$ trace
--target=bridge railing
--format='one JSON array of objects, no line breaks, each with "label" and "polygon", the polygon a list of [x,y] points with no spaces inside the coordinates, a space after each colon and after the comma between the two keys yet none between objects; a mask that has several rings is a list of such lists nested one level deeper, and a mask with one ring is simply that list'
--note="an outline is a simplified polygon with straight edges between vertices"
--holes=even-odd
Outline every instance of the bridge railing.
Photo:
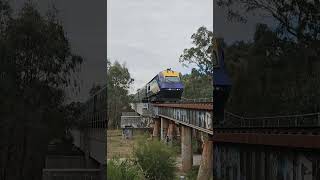
[{"label": "bridge railing", "polygon": [[[224,121],[217,125],[214,121],[214,116],[211,111],[207,110],[196,110],[180,108],[169,107],[158,107],[151,104],[146,105],[141,103],[141,108],[142,106],[146,107],[143,114],[150,117],[164,116],[169,117],[178,121],[184,122],[202,128],[210,129],[215,128],[294,128],[309,127],[313,128],[316,127],[320,127],[320,112],[314,113],[293,115],[279,116],[253,117],[246,117],[234,114],[230,112],[225,111],[225,117]],[[209,98],[203,98],[203,102],[208,102]],[[200,102],[201,100],[192,99],[193,102],[197,101]]]},{"label": "bridge railing", "polygon": [[139,115],[135,112],[122,112],[122,116],[137,116]]},{"label": "bridge railing", "polygon": [[245,117],[234,114],[229,112],[225,112],[225,120],[222,125],[219,126],[224,127],[233,127],[238,128],[236,127],[245,128],[252,128],[256,127],[265,128],[291,128],[298,127],[296,128],[303,127],[320,127],[320,113],[299,114],[299,115],[278,116],[262,117]]},{"label": "bridge railing", "polygon": [[180,100],[181,103],[187,102],[185,103],[193,103],[191,102],[195,103],[208,102],[213,102],[213,98],[199,98],[195,99],[181,98],[181,102]]},{"label": "bridge railing", "polygon": [[156,106],[152,107],[151,105],[150,109],[152,109],[154,117],[162,117],[170,119],[187,126],[190,126],[201,131],[211,133],[213,128],[212,125],[212,112],[207,110],[197,109],[187,109],[176,107],[158,107]]}]

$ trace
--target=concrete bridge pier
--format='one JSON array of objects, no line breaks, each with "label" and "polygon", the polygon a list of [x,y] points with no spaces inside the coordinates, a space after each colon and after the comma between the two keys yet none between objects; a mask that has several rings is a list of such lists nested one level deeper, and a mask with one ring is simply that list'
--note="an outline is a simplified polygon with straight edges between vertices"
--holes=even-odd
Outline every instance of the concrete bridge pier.
[{"label": "concrete bridge pier", "polygon": [[168,136],[168,141],[171,146],[175,135],[175,123],[172,121],[170,121],[169,124],[167,136]]},{"label": "concrete bridge pier", "polygon": [[213,178],[213,141],[211,135],[204,135],[203,139],[204,139],[203,143],[203,147],[201,160],[197,178],[197,180],[207,180],[211,178]]},{"label": "concrete bridge pier", "polygon": [[191,170],[192,169],[193,161],[192,143],[192,128],[182,125],[181,126],[181,152],[182,166],[182,170],[183,172],[187,172]]},{"label": "concrete bridge pier", "polygon": [[153,138],[159,139],[160,137],[160,119],[155,118],[153,119],[154,123],[153,130],[153,136],[152,134]]},{"label": "concrete bridge pier", "polygon": [[166,119],[161,117],[161,129],[160,127],[161,131],[160,129],[161,135],[161,137],[160,135],[162,141],[166,141],[167,132],[169,123],[169,120]]}]

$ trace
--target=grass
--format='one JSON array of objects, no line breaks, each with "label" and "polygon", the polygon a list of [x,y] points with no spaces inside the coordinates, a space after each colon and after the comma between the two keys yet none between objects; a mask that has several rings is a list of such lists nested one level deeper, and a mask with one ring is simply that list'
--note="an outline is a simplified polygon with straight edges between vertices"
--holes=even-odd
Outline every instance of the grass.
[{"label": "grass", "polygon": [[115,157],[123,158],[127,158],[131,157],[133,151],[134,141],[132,140],[123,139],[122,136],[122,131],[120,130],[107,130],[107,159],[111,159]]}]

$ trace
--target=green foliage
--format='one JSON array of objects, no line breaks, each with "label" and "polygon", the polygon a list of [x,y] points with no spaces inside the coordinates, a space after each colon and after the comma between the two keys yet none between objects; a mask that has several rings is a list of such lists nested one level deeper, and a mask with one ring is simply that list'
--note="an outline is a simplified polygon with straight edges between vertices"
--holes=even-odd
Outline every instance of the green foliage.
[{"label": "green foliage", "polygon": [[[267,16],[273,17],[277,25],[277,29],[279,33],[283,36],[296,39],[301,43],[307,44],[311,41],[319,40],[320,20],[319,11],[320,13],[320,7],[319,9],[320,2],[318,1],[294,0],[295,1],[280,0],[276,1],[262,0],[218,0],[217,4],[227,9],[230,20],[234,20],[244,22],[248,19],[248,14],[260,15],[264,17]],[[243,10],[244,14],[239,12],[239,6]]]},{"label": "green foliage", "polygon": [[202,149],[202,142],[194,138],[192,140],[192,149],[193,153],[198,153],[199,154],[200,153],[201,155]]},{"label": "green foliage", "polygon": [[[82,113],[84,110],[84,104],[79,102],[73,102],[65,106],[64,107],[64,116],[66,127],[67,130],[72,129],[70,128],[75,127],[82,128],[84,124],[82,124],[80,123],[83,123],[78,121],[83,118],[81,118]],[[88,124],[86,123],[85,123],[86,126]]]},{"label": "green foliage", "polygon": [[2,33],[4,32],[11,18],[11,15],[12,11],[8,1],[7,0],[5,1],[6,0],[1,0],[0,3],[0,25],[1,23],[0,30],[0,35],[4,35]]},{"label": "green foliage", "polygon": [[[25,177],[33,177],[33,179],[40,179],[45,155],[49,141],[57,138],[64,139],[67,135],[67,131],[73,122],[72,107],[65,104],[65,100],[64,87],[68,86],[77,87],[77,83],[72,79],[71,75],[77,72],[82,60],[82,58],[72,53],[69,42],[65,34],[63,27],[56,18],[56,14],[52,13],[45,17],[41,15],[31,2],[25,4],[17,16],[11,16],[11,10],[7,1],[0,0],[0,71],[0,118],[1,116],[0,127],[1,136],[0,141],[0,147],[3,151],[0,157],[0,163],[5,167],[4,172],[0,174],[0,179],[22,179]],[[7,158],[14,158],[8,162]],[[65,115],[71,113],[70,117]],[[10,173],[5,172],[10,169]],[[27,166],[30,164],[34,166]]]},{"label": "green foliage", "polygon": [[172,149],[176,154],[176,155],[181,154],[181,144],[180,140],[174,138],[172,141],[171,147]]},{"label": "green foliage", "polygon": [[155,140],[151,141],[140,140],[134,150],[134,156],[136,160],[136,162],[140,165],[144,172],[147,179],[154,180],[169,180],[174,179],[175,175],[176,167],[175,154],[174,150],[163,143],[159,141]]},{"label": "green foliage", "polygon": [[144,175],[140,167],[136,164],[129,160],[122,160],[115,158],[108,161],[107,166],[107,180],[141,180],[145,179],[144,176]]},{"label": "green foliage", "polygon": [[[231,92],[227,106],[227,111],[247,116],[265,116],[278,114],[307,113],[320,111],[319,101],[320,103],[320,63],[319,59],[320,51],[319,46],[315,46],[320,43],[319,36],[316,38],[303,38],[297,41],[291,38],[287,38],[279,31],[270,29],[266,24],[257,24],[255,33],[252,42],[247,42],[239,41],[229,45],[225,44],[221,38],[219,40],[225,52],[225,61],[228,74],[230,75],[233,83]],[[193,60],[197,61],[199,70],[194,69],[191,73],[183,76],[182,79],[185,85],[185,89],[183,95],[184,98],[193,98],[212,97],[212,90],[211,77],[206,75],[203,66],[208,66],[208,62],[205,62],[194,59],[191,61],[182,61],[193,64]],[[184,52],[182,57],[186,57],[186,52],[196,55],[198,51],[193,50]],[[210,41],[209,37],[203,36],[196,37],[204,37],[203,44]],[[198,42],[196,48],[199,48],[202,43]],[[202,30],[198,30],[196,34],[200,35]],[[308,37],[305,31],[303,36]],[[199,58],[204,58],[202,54]]]},{"label": "green foliage", "polygon": [[185,98],[189,99],[204,98],[208,98],[212,97],[213,88],[212,84],[212,80],[211,76],[204,74],[200,73],[199,71],[194,68],[193,68],[191,73],[182,76],[182,81],[185,87],[184,90],[182,97]]},{"label": "green foliage", "polygon": [[213,62],[214,61],[213,57],[213,35],[212,31],[207,30],[207,28],[202,26],[191,37],[192,41],[192,43],[195,46],[188,49],[184,49],[183,53],[180,57],[179,61],[183,63],[186,67],[189,64],[195,64],[199,68],[199,72],[201,73],[208,74],[212,74]]},{"label": "green foliage", "polygon": [[125,64],[122,64],[122,65],[117,61],[113,62],[115,63],[109,63],[108,69],[107,79],[109,80],[108,83],[110,83],[111,87],[116,88],[122,88],[126,90],[128,89],[130,85],[133,81],[127,68]]},{"label": "green foliage", "polygon": [[316,57],[309,56],[309,47],[303,47],[300,43],[285,39],[281,39],[278,34],[262,24],[258,24],[253,42],[246,43],[240,42],[226,47],[226,62],[228,69],[232,71],[233,86],[230,99],[227,107],[229,111],[241,114],[246,113],[247,116],[255,116],[279,114],[283,114],[302,113],[319,111],[320,93],[319,88],[320,78],[319,64]]},{"label": "green foliage", "polygon": [[121,65],[116,61],[112,64],[109,60],[108,64],[107,73],[107,100],[108,106],[107,104],[108,110],[108,128],[115,128],[120,127],[120,121],[121,113],[125,111],[130,111],[130,105],[129,107],[130,97],[128,96],[128,92],[129,88],[133,81],[127,68],[125,64]]},{"label": "green foliage", "polygon": [[100,84],[96,84],[94,83],[91,88],[89,92],[89,95],[92,96],[100,90],[102,89],[102,86]]},{"label": "green foliage", "polygon": [[191,170],[187,173],[186,178],[188,180],[196,180],[197,178],[199,167],[200,166],[193,166]]}]

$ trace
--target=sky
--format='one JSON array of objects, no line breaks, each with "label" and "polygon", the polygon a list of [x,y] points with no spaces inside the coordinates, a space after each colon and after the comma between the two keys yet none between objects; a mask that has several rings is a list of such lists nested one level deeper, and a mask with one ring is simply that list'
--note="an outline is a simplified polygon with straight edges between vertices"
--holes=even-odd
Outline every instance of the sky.
[{"label": "sky", "polygon": [[211,0],[118,0],[109,0],[107,6],[107,26],[107,56],[112,61],[118,60],[121,63],[125,63],[131,75],[135,80],[130,92],[135,93],[136,89],[140,88],[157,74],[164,69],[171,68],[184,74],[191,72],[191,67],[187,68],[182,66],[179,61],[179,57],[182,53],[184,49],[192,46],[191,41],[191,36],[199,27],[204,26],[209,30],[213,31],[213,1]]},{"label": "sky", "polygon": [[257,15],[249,15],[248,22],[245,24],[238,22],[232,22],[228,21],[226,9],[214,5],[217,0],[120,0],[108,0],[107,5],[107,55],[111,62],[118,61],[125,64],[135,81],[130,90],[130,93],[135,93],[137,89],[142,87],[158,73],[164,69],[171,68],[184,74],[190,73],[193,66],[186,68],[179,61],[179,57],[185,48],[189,48],[192,46],[191,39],[191,35],[201,26],[205,26],[209,30],[214,32],[216,36],[223,37],[228,44],[238,40],[243,40],[248,41],[252,39],[255,29],[256,22],[267,22]]},{"label": "sky", "polygon": [[[213,5],[216,0],[109,0],[37,0],[33,0],[42,14],[44,15],[50,6],[54,3],[59,12],[58,16],[64,27],[67,38],[68,38],[73,52],[83,57],[84,61],[81,68],[81,72],[78,77],[81,86],[79,94],[78,92],[67,89],[67,96],[70,101],[86,101],[89,97],[89,91],[93,84],[105,84],[106,76],[106,61],[107,57],[113,61],[117,60],[122,63],[125,63],[135,81],[129,92],[134,94],[136,89],[140,88],[162,70],[169,68],[184,73],[182,74],[190,73],[192,66],[188,68],[182,66],[179,61],[179,57],[185,48],[192,47],[191,36],[201,26],[205,26],[219,36],[224,37],[227,42],[232,42],[236,40],[251,40],[254,32],[255,23],[262,20],[255,16],[250,17],[247,24],[228,22],[226,14],[226,10]],[[26,0],[10,0],[14,9],[18,10]]]}]

